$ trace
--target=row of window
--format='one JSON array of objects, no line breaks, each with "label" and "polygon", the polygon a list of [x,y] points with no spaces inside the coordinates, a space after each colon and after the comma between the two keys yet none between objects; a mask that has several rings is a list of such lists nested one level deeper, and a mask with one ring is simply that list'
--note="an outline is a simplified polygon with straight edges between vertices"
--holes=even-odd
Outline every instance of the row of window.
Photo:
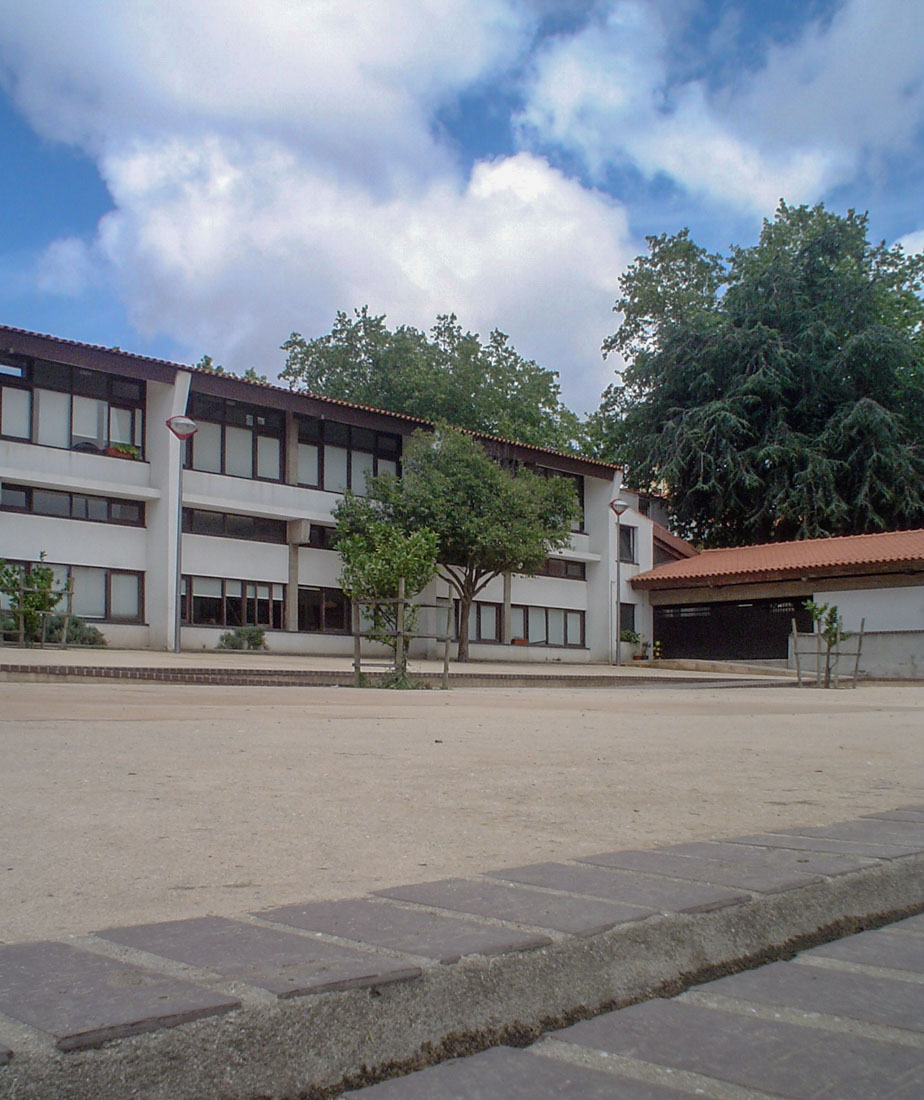
[{"label": "row of window", "polygon": [[91,453],[103,453],[113,448],[129,448],[132,454],[143,452],[144,410],[144,386],[142,382],[66,365],[38,361],[18,363],[0,361],[0,435],[8,438]]},{"label": "row of window", "polygon": [[[510,611],[511,640],[536,645],[582,648],[585,644],[585,611],[533,606],[513,605]],[[468,631],[470,642],[497,643],[501,642],[502,604],[480,601],[475,601],[471,606]],[[459,602],[455,603],[455,636],[459,635]]]},{"label": "row of window", "polygon": [[[183,529],[185,533],[281,544],[287,544],[287,521],[233,513],[218,512],[201,509],[183,508]],[[308,542],[301,544],[316,549],[334,550],[336,544],[336,528],[311,522]]]},{"label": "row of window", "polygon": [[[140,572],[96,567],[72,566],[42,562],[54,572],[54,590],[63,590],[70,579],[73,585],[72,613],[86,620],[116,622],[142,622],[144,617],[144,574]],[[63,613],[67,608],[63,599],[56,609]],[[28,572],[35,563],[22,562]],[[2,597],[2,607],[8,607],[8,598]]]},{"label": "row of window", "polygon": [[90,521],[143,527],[145,523],[145,505],[137,501],[97,496],[4,483],[0,489],[0,510]]},{"label": "row of window", "polygon": [[[186,443],[186,465],[194,470],[281,482],[284,475],[285,416],[282,412],[194,392],[190,397],[189,414],[198,424],[198,431]],[[298,438],[296,482],[302,486],[340,492],[351,489],[360,495],[365,491],[366,477],[387,473],[397,475],[401,441],[399,435],[300,416],[296,416]]]},{"label": "row of window", "polygon": [[559,558],[550,558],[545,561],[535,575],[540,576],[586,581],[586,566],[584,562],[570,560]]},{"label": "row of window", "polygon": [[[252,625],[278,630],[285,629],[285,586],[280,584],[232,579],[191,576],[182,579],[182,620],[189,625],[219,626],[231,628]],[[298,592],[298,628],[299,632],[344,634],[350,631],[350,602],[340,589],[300,585]]]}]

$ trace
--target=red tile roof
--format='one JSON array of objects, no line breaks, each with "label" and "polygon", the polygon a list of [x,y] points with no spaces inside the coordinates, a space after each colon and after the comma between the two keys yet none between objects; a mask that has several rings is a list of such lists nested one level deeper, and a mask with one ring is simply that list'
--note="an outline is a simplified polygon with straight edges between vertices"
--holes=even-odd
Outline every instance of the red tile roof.
[{"label": "red tile roof", "polygon": [[633,578],[632,586],[648,589],[694,587],[823,576],[905,571],[910,572],[924,571],[924,528],[914,530],[816,539],[724,549],[707,550],[684,560],[666,563]]},{"label": "red tile roof", "polygon": [[675,535],[662,525],[652,521],[654,540],[661,543],[664,547],[678,554],[684,558],[692,557],[700,553],[693,545]]}]

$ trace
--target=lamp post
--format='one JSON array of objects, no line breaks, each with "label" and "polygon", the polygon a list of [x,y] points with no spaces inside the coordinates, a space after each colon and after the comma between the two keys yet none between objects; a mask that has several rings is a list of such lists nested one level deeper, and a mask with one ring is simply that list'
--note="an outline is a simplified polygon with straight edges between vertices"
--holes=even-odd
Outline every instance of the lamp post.
[{"label": "lamp post", "polygon": [[628,502],[618,497],[610,501],[609,507],[616,516],[616,589],[615,612],[615,664],[620,667],[621,661],[620,645],[621,639],[621,577],[620,573],[621,551],[621,544],[620,523],[622,514],[629,508]]},{"label": "lamp post", "polygon": [[[183,456],[181,451],[178,460],[177,495],[177,520],[174,623],[173,633],[174,637],[173,649],[176,654],[181,652],[181,592],[182,560],[182,497],[183,475]],[[197,422],[184,415],[174,415],[164,422],[172,434],[182,443],[192,437],[198,430]]]}]

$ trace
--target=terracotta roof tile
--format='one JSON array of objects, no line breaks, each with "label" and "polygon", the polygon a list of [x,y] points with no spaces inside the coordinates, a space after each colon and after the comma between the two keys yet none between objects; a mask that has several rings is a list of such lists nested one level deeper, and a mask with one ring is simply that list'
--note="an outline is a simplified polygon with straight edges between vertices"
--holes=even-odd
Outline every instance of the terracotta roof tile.
[{"label": "terracotta roof tile", "polygon": [[854,573],[874,571],[877,566],[893,571],[905,563],[924,570],[924,528],[914,530],[816,539],[705,551],[681,561],[666,563],[633,578],[632,584],[640,588],[694,587],[718,583],[744,583],[809,575],[827,575],[840,572]]}]

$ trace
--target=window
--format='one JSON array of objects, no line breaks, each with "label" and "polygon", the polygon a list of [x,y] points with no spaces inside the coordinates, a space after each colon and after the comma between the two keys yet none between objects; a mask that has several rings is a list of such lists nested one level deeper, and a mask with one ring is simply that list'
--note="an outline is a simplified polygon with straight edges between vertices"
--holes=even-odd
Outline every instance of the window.
[{"label": "window", "polygon": [[336,549],[337,535],[337,528],[311,523],[309,537],[308,546],[315,549],[332,550]]},{"label": "window", "polygon": [[350,632],[350,602],[342,591],[334,588],[300,586],[298,592],[298,630],[302,632],[343,634]]},{"label": "window", "polygon": [[195,625],[234,627],[252,625],[279,630],[284,629],[285,586],[281,584],[197,576],[182,579],[182,610],[184,623]]},{"label": "window", "polygon": [[636,631],[636,605],[631,603],[620,603],[620,631],[631,630]]},{"label": "window", "polygon": [[579,513],[572,526],[572,531],[579,533],[583,532],[585,519],[584,510],[584,476],[546,467],[526,465],[533,472],[540,476],[548,478],[558,477],[569,481],[574,485],[579,507]]},{"label": "window", "polygon": [[35,360],[25,360],[21,363],[0,362],[0,435],[53,447],[66,448],[91,453],[102,453],[119,444],[143,450],[145,386],[143,382],[67,365]]},{"label": "window", "polygon": [[619,554],[621,562],[632,563],[637,563],[636,549],[637,541],[637,527],[621,523],[619,530]]},{"label": "window", "polygon": [[287,542],[286,521],[231,513],[214,512],[201,509],[185,508],[183,512],[183,529],[185,533],[223,537],[282,544]]},{"label": "window", "polygon": [[134,526],[145,526],[145,504],[136,501],[28,487],[4,483],[0,492],[0,510],[21,512],[41,515]]},{"label": "window", "polygon": [[[66,588],[69,579],[73,585],[72,613],[84,619],[113,622],[143,622],[143,588],[144,574],[140,572],[94,567],[72,566],[42,562],[41,564],[50,567],[54,574],[54,589],[59,590]],[[54,609],[62,614],[66,611],[66,597]],[[27,573],[36,563],[18,563],[25,566]]]},{"label": "window", "polygon": [[511,639],[526,639],[530,645],[543,645],[580,648],[584,646],[585,611],[557,608],[513,606],[511,610]]},{"label": "window", "polygon": [[[502,604],[479,601],[474,601],[471,605],[469,614],[468,635],[470,641],[482,643],[499,643],[501,639],[501,626]],[[460,601],[454,600],[454,637],[458,640],[460,629]]]},{"label": "window", "polygon": [[187,441],[185,465],[195,470],[253,479],[280,481],[283,476],[283,443],[285,431],[285,416],[281,411],[220,398],[197,392],[190,395],[188,415],[198,423],[198,431]]},{"label": "window", "polygon": [[586,567],[584,562],[570,560],[559,558],[549,558],[537,572],[536,576],[544,576],[569,579],[586,580]]},{"label": "window", "polygon": [[398,434],[380,432],[330,421],[298,417],[298,483],[303,486],[320,488],[333,492],[342,492],[347,489],[364,496],[367,476],[377,476],[386,472],[397,476],[401,442],[401,438]]}]

